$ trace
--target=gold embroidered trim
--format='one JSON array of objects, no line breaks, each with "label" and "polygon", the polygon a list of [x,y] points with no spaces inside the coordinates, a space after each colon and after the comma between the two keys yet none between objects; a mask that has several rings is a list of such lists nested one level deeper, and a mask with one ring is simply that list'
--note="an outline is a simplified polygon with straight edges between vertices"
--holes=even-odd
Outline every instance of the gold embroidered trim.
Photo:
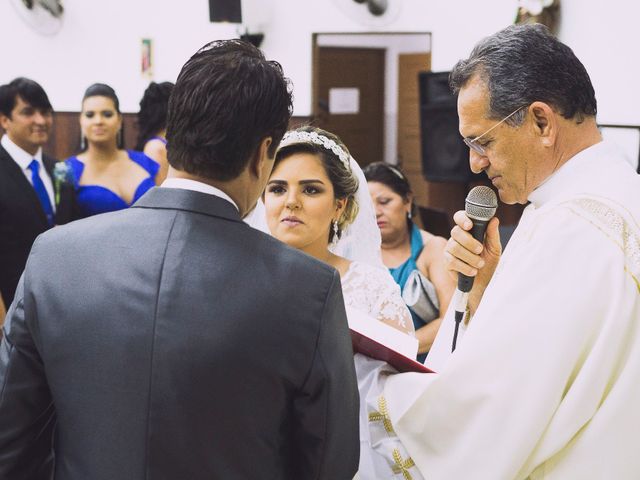
[{"label": "gold embroidered trim", "polygon": [[378,399],[378,405],[379,411],[374,411],[369,414],[369,422],[375,422],[382,421],[385,429],[389,434],[395,434],[392,423],[390,417],[388,413],[388,408],[386,403],[386,399],[381,395]]},{"label": "gold embroidered trim", "polygon": [[410,457],[405,460],[402,457],[398,449],[393,449],[393,457],[395,464],[392,468],[394,474],[402,473],[405,480],[412,480],[412,476],[408,470],[416,465]]},{"label": "gold embroidered trim", "polygon": [[609,231],[605,232],[622,251],[625,257],[625,263],[633,268],[626,267],[625,269],[633,279],[640,293],[640,282],[634,273],[640,271],[640,239],[632,230],[630,226],[624,218],[617,212],[606,204],[597,200],[586,198],[570,201],[569,204],[574,204],[589,212],[596,220],[609,229]]}]

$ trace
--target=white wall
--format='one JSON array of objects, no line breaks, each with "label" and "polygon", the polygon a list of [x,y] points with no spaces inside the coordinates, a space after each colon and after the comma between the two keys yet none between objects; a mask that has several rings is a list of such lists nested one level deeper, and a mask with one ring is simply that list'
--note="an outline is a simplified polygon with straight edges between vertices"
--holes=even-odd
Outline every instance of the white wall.
[{"label": "white wall", "polygon": [[[288,10],[287,14],[275,14],[268,35],[264,47],[268,54],[281,60],[286,71],[294,82],[296,97],[296,115],[307,115],[311,113],[311,33],[386,31],[385,32],[432,32],[432,69],[445,70],[451,67],[460,56],[466,55],[476,40],[491,33],[512,22],[516,12],[515,0],[489,0],[485,2],[475,2],[467,0],[393,0],[401,4],[400,14],[394,22],[374,30],[370,25],[356,23],[340,9],[338,0],[276,0],[277,7]],[[285,30],[286,35],[274,34]]]},{"label": "white wall", "polygon": [[64,0],[64,23],[59,33],[54,36],[42,36],[27,27],[18,17],[9,1],[0,1],[0,23],[2,27],[2,67],[0,71],[0,82],[5,83],[17,76],[27,76],[40,82],[48,93],[55,110],[63,111],[78,111],[84,90],[93,82],[109,83],[118,93],[123,111],[137,111],[140,98],[149,81],[140,75],[141,38],[152,38],[154,42],[154,79],[174,81],[182,65],[200,47],[210,40],[218,38],[232,38],[236,36],[236,25],[210,23],[207,0],[183,0],[179,2],[160,2],[148,0]]},{"label": "white wall", "polygon": [[598,99],[598,122],[605,124],[617,124],[640,125],[640,31],[637,20],[640,16],[640,2],[624,0],[609,0],[605,2],[594,0],[562,0],[562,22],[558,37],[571,47],[589,72]]},{"label": "white wall", "polygon": [[426,53],[431,51],[431,40],[429,34],[359,34],[355,35],[333,34],[322,34],[317,36],[317,45],[322,46],[380,48],[385,50],[385,79],[384,104],[384,160],[388,163],[396,164],[397,160],[398,84],[398,55],[405,53]]},{"label": "white wall", "polygon": [[[182,0],[178,2],[161,2],[149,0],[65,0],[65,23],[61,32],[53,37],[42,37],[22,24],[9,1],[0,2],[0,21],[3,42],[0,82],[4,83],[19,75],[31,77],[41,82],[48,92],[56,110],[78,110],[83,91],[92,82],[101,81],[111,84],[119,93],[124,111],[137,111],[140,96],[148,82],[139,75],[140,37],[151,37],[155,43],[155,80],[174,80],[181,66],[194,51],[211,39],[236,37],[236,25],[209,24],[207,0]],[[356,22],[339,8],[340,0],[271,0],[272,8],[263,48],[267,56],[279,60],[295,85],[295,115],[311,114],[311,38],[313,32],[432,32],[432,68],[436,70],[449,70],[457,59],[467,55],[476,41],[513,22],[517,0],[389,0],[401,3],[400,13],[394,22],[378,28]],[[640,90],[637,86],[640,70],[637,47],[640,43],[640,32],[636,25],[640,12],[640,4],[626,0],[562,0],[563,19],[559,37],[573,48],[592,76],[599,102],[599,122],[640,124]]]}]

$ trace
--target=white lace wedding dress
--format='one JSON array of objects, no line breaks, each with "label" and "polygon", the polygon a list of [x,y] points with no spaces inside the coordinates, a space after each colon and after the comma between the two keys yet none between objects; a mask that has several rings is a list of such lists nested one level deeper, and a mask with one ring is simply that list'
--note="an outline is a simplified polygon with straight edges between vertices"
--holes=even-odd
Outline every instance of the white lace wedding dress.
[{"label": "white lace wedding dress", "polygon": [[[364,480],[405,479],[421,480],[422,477],[394,432],[383,400],[379,400],[380,380],[384,376],[395,373],[394,369],[385,362],[373,359],[357,353],[354,357],[360,397],[360,461],[357,479]],[[345,305],[348,309],[358,309],[374,319],[385,323],[414,337],[414,326],[409,312],[401,296],[400,290],[386,269],[378,268],[362,262],[353,261],[341,280]]]},{"label": "white lace wedding dress", "polygon": [[[345,230],[337,243],[329,247],[331,252],[352,262],[341,280],[346,310],[355,309],[371,317],[373,321],[381,321],[412,336],[416,335],[409,311],[401,297],[400,289],[382,263],[381,252],[381,236],[376,221],[375,209],[367,188],[367,183],[362,170],[351,156],[349,162],[351,171],[358,180],[359,186],[355,196],[359,209],[356,219]],[[385,362],[357,354],[354,358],[360,397],[360,458],[359,471],[355,478],[359,480],[424,480],[393,430],[384,401],[381,396],[383,380],[386,376],[395,373],[394,369]],[[245,219],[249,225],[268,233],[265,207],[260,200],[254,212]]]}]

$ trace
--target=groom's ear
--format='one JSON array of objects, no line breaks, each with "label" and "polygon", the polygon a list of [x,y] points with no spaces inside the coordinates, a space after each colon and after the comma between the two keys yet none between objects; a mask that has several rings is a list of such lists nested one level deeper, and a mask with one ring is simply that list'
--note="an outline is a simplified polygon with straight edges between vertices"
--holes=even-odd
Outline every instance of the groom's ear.
[{"label": "groom's ear", "polygon": [[255,177],[259,179],[264,175],[268,177],[271,173],[274,164],[275,154],[272,156],[269,155],[271,146],[273,141],[271,137],[265,137],[260,143],[253,156],[250,162],[249,169],[250,173]]}]

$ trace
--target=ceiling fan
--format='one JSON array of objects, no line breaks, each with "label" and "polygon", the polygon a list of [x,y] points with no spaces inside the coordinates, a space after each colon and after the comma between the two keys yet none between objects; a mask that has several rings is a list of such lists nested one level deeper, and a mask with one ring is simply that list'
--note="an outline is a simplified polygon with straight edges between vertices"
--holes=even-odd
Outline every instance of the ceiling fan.
[{"label": "ceiling fan", "polygon": [[402,0],[334,0],[334,3],[348,16],[353,20],[361,24],[369,26],[382,26],[387,25],[396,20],[399,14]]},{"label": "ceiling fan", "polygon": [[366,4],[368,11],[372,14],[376,16],[383,15],[386,11],[388,7],[388,0],[353,0],[357,3],[362,4]]},{"label": "ceiling fan", "polygon": [[64,10],[62,0],[11,0],[15,10],[22,20],[30,27],[39,33],[45,35],[54,35],[61,29]]}]

